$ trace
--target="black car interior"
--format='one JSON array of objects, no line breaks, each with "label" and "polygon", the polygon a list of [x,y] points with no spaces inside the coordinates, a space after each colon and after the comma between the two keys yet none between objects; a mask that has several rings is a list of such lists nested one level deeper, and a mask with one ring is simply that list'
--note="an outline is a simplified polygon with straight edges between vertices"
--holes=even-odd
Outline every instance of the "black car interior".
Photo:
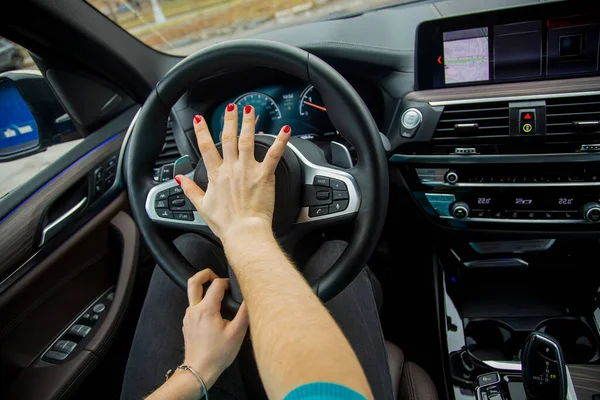
[{"label": "black car interior", "polygon": [[[82,0],[33,0],[13,3],[0,14],[0,35],[27,48],[42,75],[0,74],[0,87],[15,85],[40,125],[66,111],[71,124],[67,128],[48,125],[44,139],[22,151],[38,154],[67,134],[85,138],[79,144],[0,200],[0,397],[8,399],[118,398],[131,343],[151,274],[157,263],[182,289],[194,271],[171,243],[185,231],[219,242],[172,178],[181,172],[205,187],[208,180],[193,132],[192,117],[198,113],[208,120],[215,142],[219,142],[224,106],[253,104],[257,114],[256,157],[263,157],[281,125],[289,124],[294,135],[278,168],[274,229],[280,242],[300,268],[324,240],[341,239],[350,243],[341,258],[313,287],[322,300],[333,298],[367,264],[382,284],[383,304],[379,314],[385,338],[402,349],[405,358],[426,370],[422,382],[432,382],[441,400],[600,399],[600,156],[600,13],[593,2],[468,2],[455,0],[415,2],[287,27],[205,48],[186,58],[164,54],[143,44]],[[240,293],[234,284],[223,308],[230,314],[239,307]],[[51,109],[35,103],[37,92],[57,100]],[[244,379],[256,386],[257,371],[250,369]],[[241,354],[251,358],[251,341],[248,337]],[[265,396],[258,387],[251,398]]]}]

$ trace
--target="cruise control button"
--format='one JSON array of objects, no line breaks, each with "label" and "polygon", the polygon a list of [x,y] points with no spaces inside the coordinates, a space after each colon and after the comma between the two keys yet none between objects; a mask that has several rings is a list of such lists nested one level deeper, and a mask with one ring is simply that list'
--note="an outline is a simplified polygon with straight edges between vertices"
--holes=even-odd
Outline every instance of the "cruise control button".
[{"label": "cruise control button", "polygon": [[347,190],[345,183],[339,180],[334,179],[330,179],[330,187],[335,190]]},{"label": "cruise control button", "polygon": [[159,209],[160,208],[168,208],[168,201],[166,200],[157,200],[155,203],[155,208]]},{"label": "cruise control button", "polygon": [[163,210],[157,210],[157,215],[162,218],[174,219],[173,218],[173,213],[170,211],[165,209]]},{"label": "cruise control button", "polygon": [[195,209],[193,205],[185,195],[179,194],[180,195],[171,196],[169,199],[169,209],[172,211],[194,211]]},{"label": "cruise control button", "polygon": [[169,194],[172,196],[176,195],[181,194],[183,193],[183,189],[179,186],[175,186],[177,187],[174,187],[169,190]]},{"label": "cruise control button", "polygon": [[328,214],[328,207],[326,206],[318,206],[314,207],[310,207],[309,210],[309,217],[317,217]]},{"label": "cruise control button", "polygon": [[330,184],[330,180],[328,177],[320,176],[315,176],[313,181],[313,185],[318,186],[323,186],[328,187]]},{"label": "cruise control button", "polygon": [[174,219],[184,221],[192,221],[194,220],[194,216],[192,212],[174,212],[173,215]]},{"label": "cruise control button", "polygon": [[340,212],[345,210],[348,206],[348,200],[342,200],[338,201],[334,201],[332,205],[329,206],[329,212],[330,214]]},{"label": "cruise control button", "polygon": [[169,198],[169,196],[170,190],[168,189],[157,193],[156,198],[156,200],[165,200]]},{"label": "cruise control button", "polygon": [[348,192],[346,191],[334,190],[333,193],[333,199],[334,201],[339,200],[346,200],[350,197],[348,197]]}]

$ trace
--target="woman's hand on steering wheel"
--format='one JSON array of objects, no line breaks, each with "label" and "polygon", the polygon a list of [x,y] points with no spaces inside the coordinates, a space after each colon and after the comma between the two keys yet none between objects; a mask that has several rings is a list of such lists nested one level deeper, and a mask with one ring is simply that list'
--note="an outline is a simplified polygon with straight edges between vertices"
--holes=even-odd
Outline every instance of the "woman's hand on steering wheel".
[{"label": "woman's hand on steering wheel", "polygon": [[291,128],[286,125],[280,131],[275,141],[268,151],[263,162],[257,162],[254,155],[255,111],[252,106],[244,106],[241,133],[238,140],[238,111],[236,105],[228,104],[224,117],[224,126],[221,140],[223,153],[222,158],[214,143],[205,119],[197,115],[194,119],[194,127],[200,152],[207,169],[208,184],[206,193],[192,180],[180,174],[174,178],[181,186],[188,197],[211,229],[223,242],[234,241],[240,232],[271,230],[275,198],[275,170],[284,152],[291,135]]}]

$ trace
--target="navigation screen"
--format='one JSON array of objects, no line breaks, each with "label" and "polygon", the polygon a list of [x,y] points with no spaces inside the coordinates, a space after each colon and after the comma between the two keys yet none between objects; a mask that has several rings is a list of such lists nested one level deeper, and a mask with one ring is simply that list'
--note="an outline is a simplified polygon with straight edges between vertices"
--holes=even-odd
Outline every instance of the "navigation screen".
[{"label": "navigation screen", "polygon": [[447,32],[443,32],[443,47],[444,57],[445,83],[449,84],[479,81],[485,81],[490,79],[489,66],[489,54],[488,31],[487,27],[476,28]]}]

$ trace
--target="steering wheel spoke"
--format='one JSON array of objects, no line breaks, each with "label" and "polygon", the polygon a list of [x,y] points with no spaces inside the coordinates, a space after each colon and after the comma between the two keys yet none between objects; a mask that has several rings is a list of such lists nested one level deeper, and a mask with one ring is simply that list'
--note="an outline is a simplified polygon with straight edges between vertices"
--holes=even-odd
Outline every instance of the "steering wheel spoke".
[{"label": "steering wheel spoke", "polygon": [[355,178],[348,170],[342,170],[310,161],[294,144],[290,143],[288,147],[295,153],[300,163],[303,179],[303,192],[300,212],[296,224],[303,224],[343,217],[352,217],[359,211],[361,203],[361,194]]},{"label": "steering wheel spoke", "polygon": [[[154,186],[148,193],[145,204],[145,209],[150,220],[156,224],[186,230],[203,230],[208,229],[207,224],[191,202],[184,194],[182,189],[173,179]],[[193,179],[194,172],[193,171],[185,175]]]}]

